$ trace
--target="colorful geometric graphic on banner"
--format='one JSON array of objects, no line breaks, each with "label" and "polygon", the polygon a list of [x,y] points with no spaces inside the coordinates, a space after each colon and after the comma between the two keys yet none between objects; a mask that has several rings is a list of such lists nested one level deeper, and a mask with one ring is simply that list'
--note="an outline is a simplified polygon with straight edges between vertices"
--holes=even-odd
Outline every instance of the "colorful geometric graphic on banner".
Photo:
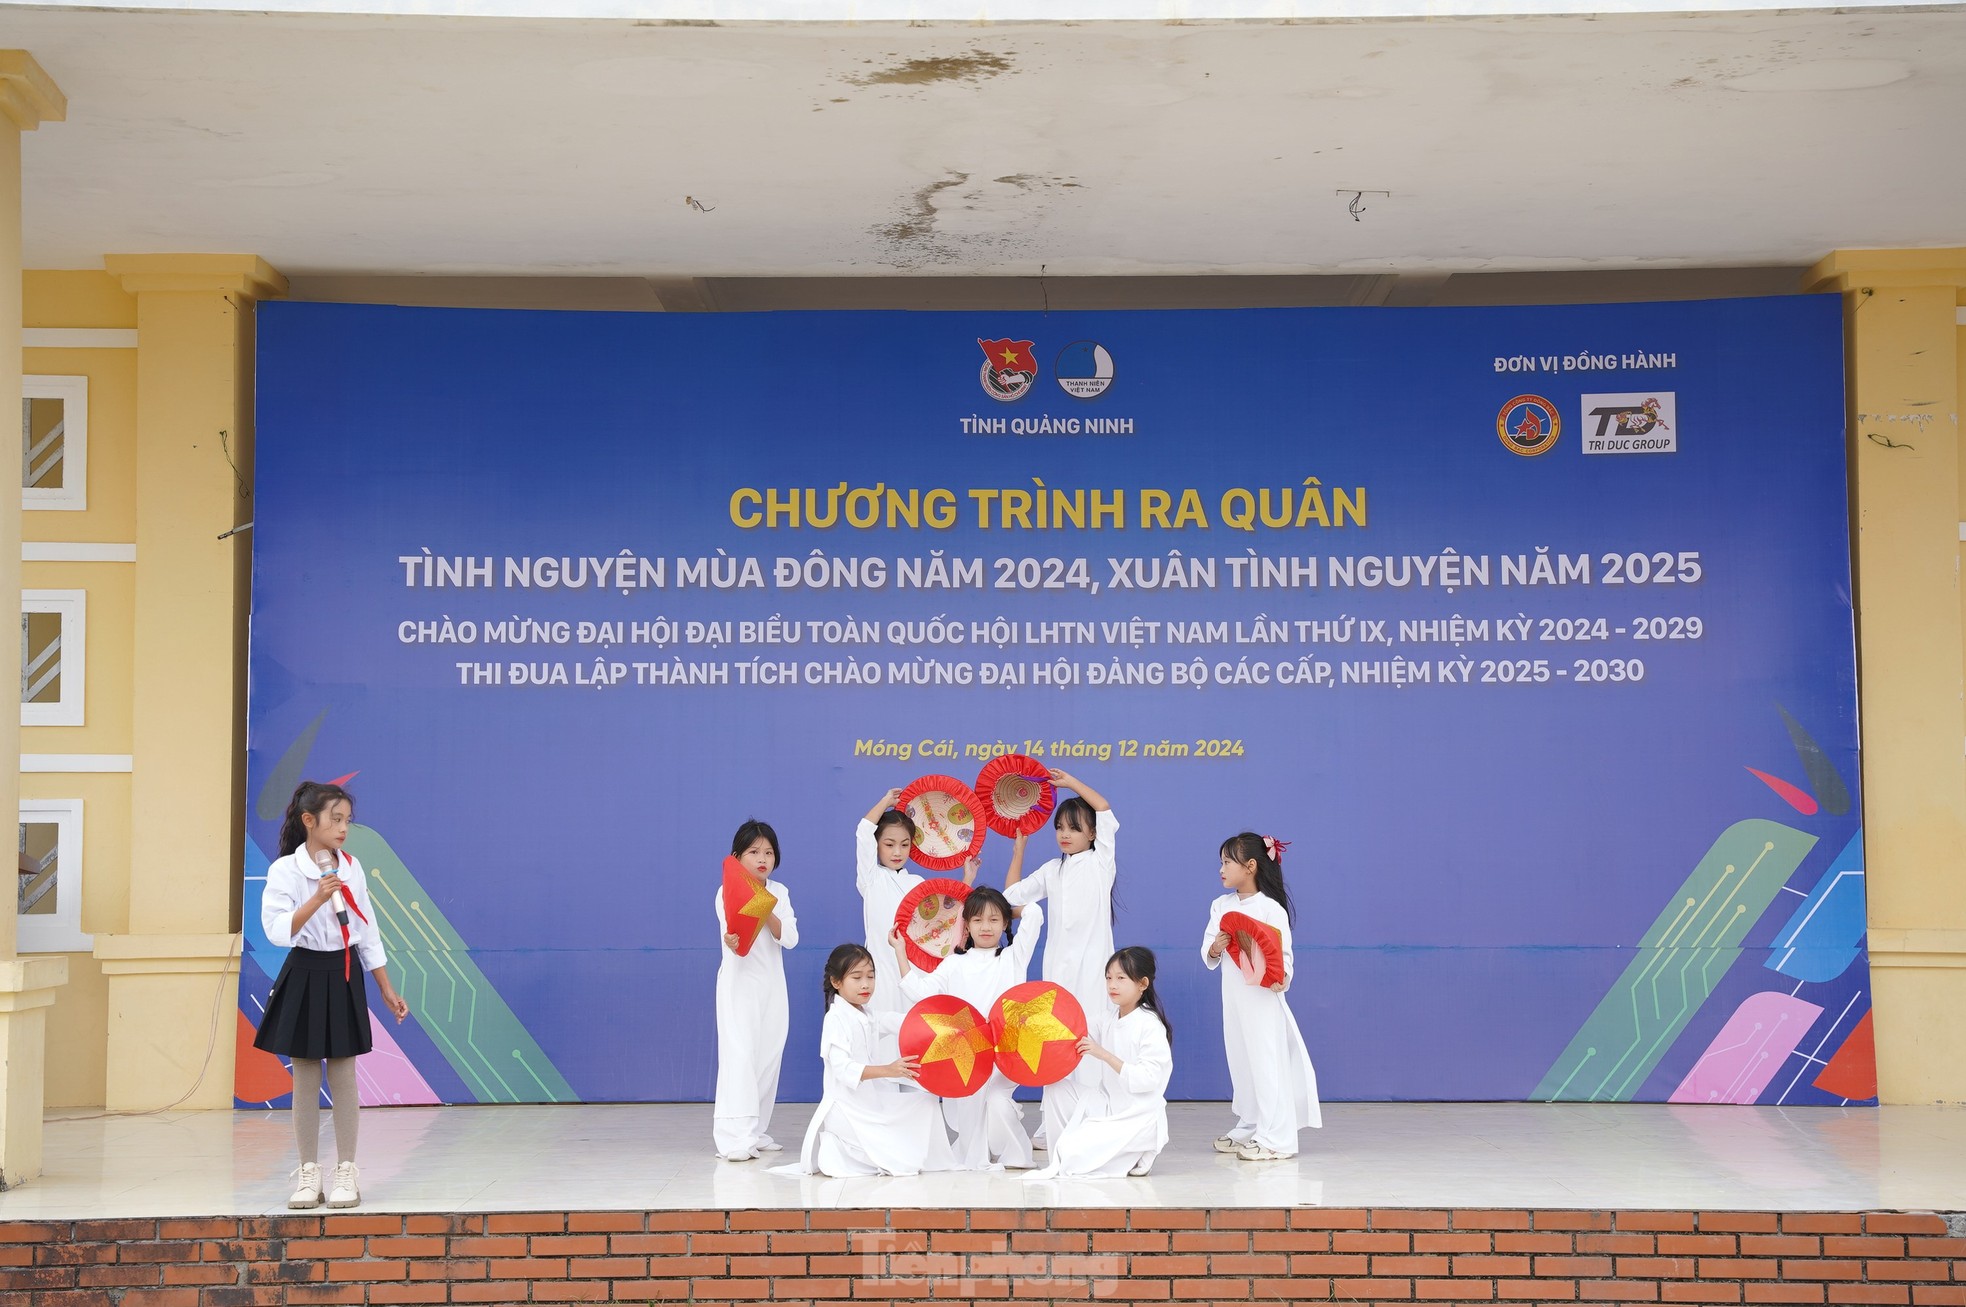
[{"label": "colorful geometric graphic on banner", "polygon": [[[790,1012],[780,1100],[819,1096],[820,969],[831,946],[866,931],[851,869],[855,824],[872,798],[925,774],[950,778],[928,856],[1000,887],[1011,852],[966,782],[1008,754],[1072,773],[1110,800],[1117,820],[1114,940],[1159,952],[1157,987],[1183,1037],[1171,1098],[1226,1098],[1219,982],[1198,955],[1225,837],[1252,828],[1290,839],[1294,1008],[1330,1099],[1858,1102],[1873,1083],[1850,591],[1840,305],[1832,295],[1747,300],[1492,309],[1183,312],[668,314],[507,312],[274,302],[259,311],[243,1019],[250,1029],[281,959],[258,930],[257,896],[287,798],[298,780],[347,778],[392,978],[414,1010],[403,1026],[380,1016],[362,1094],[377,1101],[706,1101],[715,1087],[718,862],[747,818],[773,824],[802,942],[784,954]],[[280,1101],[283,1069],[241,1058],[239,1101]],[[1038,825],[1024,872],[1053,856],[1053,833]]]}]

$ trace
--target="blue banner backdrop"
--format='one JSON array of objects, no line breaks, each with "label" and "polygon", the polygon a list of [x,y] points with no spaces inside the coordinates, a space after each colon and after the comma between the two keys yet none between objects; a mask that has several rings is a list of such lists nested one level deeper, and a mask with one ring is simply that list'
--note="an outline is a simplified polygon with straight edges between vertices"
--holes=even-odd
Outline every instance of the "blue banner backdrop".
[{"label": "blue banner backdrop", "polygon": [[[1177,1033],[1173,1097],[1226,1097],[1217,979],[1198,959],[1223,839],[1246,828],[1284,837],[1296,919],[1295,1007],[1329,1098],[1847,1102],[1872,1097],[1838,303],[1825,297],[1569,308],[1089,313],[560,314],[269,303],[260,312],[248,863],[260,875],[294,782],[348,776],[397,981],[417,1010],[364,1064],[369,1101],[702,1100],[713,1088],[717,868],[742,819],[773,821],[804,938],[787,962],[793,1014],[781,1098],[817,1098],[821,961],[859,933],[851,832],[877,795],[927,772],[972,777],[1004,749],[1036,753],[1102,789],[1121,820],[1116,939],[1155,948]],[[241,1008],[251,1024],[281,959],[251,920]],[[239,1102],[280,1102],[289,1083],[273,1058],[241,1060]],[[1000,883],[1009,842],[989,839],[982,879]]]}]

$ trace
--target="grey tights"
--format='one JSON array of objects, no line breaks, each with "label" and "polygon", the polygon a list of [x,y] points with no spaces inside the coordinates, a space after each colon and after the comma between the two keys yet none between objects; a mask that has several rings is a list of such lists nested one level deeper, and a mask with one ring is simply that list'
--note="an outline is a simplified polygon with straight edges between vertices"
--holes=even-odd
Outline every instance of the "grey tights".
[{"label": "grey tights", "polygon": [[[355,1161],[358,1133],[359,1092],[356,1075],[356,1058],[326,1060],[326,1078],[331,1098],[338,1161]],[[294,1088],[292,1116],[302,1164],[319,1162],[320,1097],[323,1062],[316,1060],[295,1060],[292,1065]]]}]

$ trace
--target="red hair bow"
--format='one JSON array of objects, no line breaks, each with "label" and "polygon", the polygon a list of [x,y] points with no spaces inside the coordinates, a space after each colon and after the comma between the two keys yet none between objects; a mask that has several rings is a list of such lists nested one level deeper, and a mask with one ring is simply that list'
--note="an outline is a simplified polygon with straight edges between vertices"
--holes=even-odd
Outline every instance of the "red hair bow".
[{"label": "red hair bow", "polygon": [[1280,866],[1283,854],[1289,848],[1289,843],[1272,836],[1266,835],[1262,837],[1268,856]]}]

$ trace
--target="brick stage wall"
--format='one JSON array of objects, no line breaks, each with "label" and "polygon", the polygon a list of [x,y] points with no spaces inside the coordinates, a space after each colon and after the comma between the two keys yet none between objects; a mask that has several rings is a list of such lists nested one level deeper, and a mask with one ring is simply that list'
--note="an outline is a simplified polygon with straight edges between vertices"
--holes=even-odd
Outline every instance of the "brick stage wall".
[{"label": "brick stage wall", "polygon": [[1966,1221],[1936,1215],[1656,1211],[1329,1209],[1180,1210],[983,1209],[376,1215],[0,1223],[0,1284],[7,1306],[240,1307],[247,1304],[742,1303],[1171,1302],[1752,1303],[1966,1305]]}]

